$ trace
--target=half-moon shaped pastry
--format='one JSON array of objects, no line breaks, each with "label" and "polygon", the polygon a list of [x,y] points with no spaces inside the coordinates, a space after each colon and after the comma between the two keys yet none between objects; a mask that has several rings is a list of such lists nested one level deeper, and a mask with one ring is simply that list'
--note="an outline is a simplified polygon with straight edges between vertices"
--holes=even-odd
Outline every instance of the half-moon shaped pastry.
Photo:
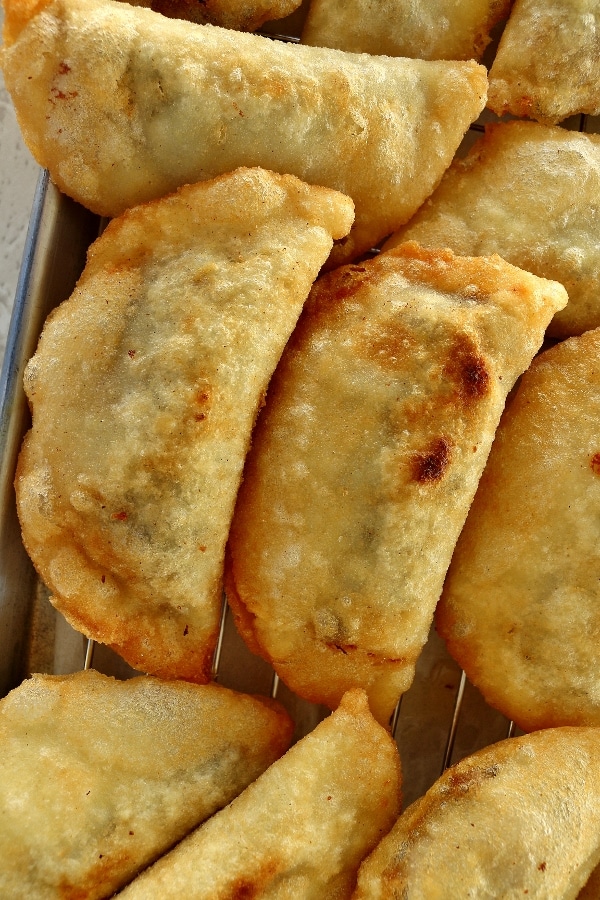
[{"label": "half-moon shaped pastry", "polygon": [[496,253],[514,265],[563,284],[569,295],[569,304],[556,315],[549,328],[549,334],[559,337],[571,336],[600,326],[600,244],[598,240],[598,210],[600,203],[600,137],[534,123],[513,121],[486,127],[485,136],[476,142],[466,157],[453,163],[436,191],[407,225],[386,243],[385,250],[407,240],[415,240],[427,247],[448,247],[460,254],[485,256]]},{"label": "half-moon shaped pastry", "polygon": [[473,754],[445,772],[424,797],[412,804],[361,867],[353,900],[388,900],[401,897],[416,900],[479,898],[533,898],[537,900],[574,900],[600,859],[600,728],[559,728],[507,740]]},{"label": "half-moon shaped pastry", "polygon": [[232,29],[247,31],[253,31],[261,27],[266,21],[282,18],[290,14],[300,6],[301,0],[133,0],[132,5],[149,7],[166,16],[184,19],[201,24],[210,24]]},{"label": "half-moon shaped pastry", "polygon": [[50,315],[24,378],[32,411],[33,427],[25,439],[16,474],[17,502],[25,546],[52,595],[52,602],[77,629],[118,651],[137,670],[203,682],[209,678],[221,607],[223,555],[238,486],[253,424],[270,378],[316,276],[331,249],[332,239],[348,232],[352,219],[352,201],[336,192],[305,185],[294,177],[243,169],[216,180],[181,189],[176,195],[135,208],[112,222],[89,251],[87,265],[73,295]]},{"label": "half-moon shaped pastry", "polygon": [[600,427],[600,328],[559,344],[539,356],[525,375],[499,427],[487,466],[456,549],[437,615],[437,626],[450,651],[490,703],[527,730],[558,725],[600,725]]},{"label": "half-moon shaped pastry", "polygon": [[214,685],[196,685],[139,677],[122,683],[90,670],[65,677],[34,675],[0,702],[0,893],[4,900],[58,900],[63,897],[90,900],[108,897],[217,810],[227,804],[287,750],[292,737],[293,723],[279,706]]},{"label": "half-moon shaped pastry", "polygon": [[437,0],[433,3],[426,0],[379,0],[375,3],[371,0],[311,0],[302,36],[303,43],[315,46],[325,46],[348,51],[433,60],[480,60],[490,40],[490,32],[494,25],[508,15],[511,0]]},{"label": "half-moon shaped pastry", "polygon": [[400,763],[396,744],[388,732],[373,720],[364,692],[354,691],[345,696],[339,708],[283,756],[233,802],[127,887],[121,896],[125,900],[223,900],[264,897],[349,899],[354,886],[359,863],[388,831],[399,813]]},{"label": "half-moon shaped pastry", "polygon": [[27,144],[61,189],[101,215],[114,216],[132,205],[161,196],[183,184],[211,178],[241,166],[260,166],[345,192],[356,205],[356,224],[347,241],[336,249],[335,261],[346,260],[371,248],[407,220],[437,185],[470,123],[481,113],[487,93],[487,70],[473,62],[403,60],[286,44],[263,37],[167,18],[149,10],[105,0],[7,0],[2,67]]},{"label": "half-moon shaped pastry", "polygon": [[412,683],[415,662],[426,640],[451,555],[481,475],[508,391],[540,346],[549,318],[567,301],[564,287],[521,271],[498,259],[460,258],[447,251],[426,251],[411,243],[359,265],[343,267],[318,280],[273,379],[255,431],[232,524],[226,563],[226,591],[240,630],[250,649],[270,660],[282,680],[303,698],[335,707],[346,689],[359,685],[367,691],[375,716],[386,723],[399,697]]},{"label": "half-moon shaped pastry", "polygon": [[545,124],[556,124],[571,115],[581,113],[596,115],[600,114],[600,55],[598,51],[598,33],[600,29],[600,9],[596,0],[516,0],[503,34],[490,73],[489,107],[499,115],[510,113],[517,116],[527,116]]}]

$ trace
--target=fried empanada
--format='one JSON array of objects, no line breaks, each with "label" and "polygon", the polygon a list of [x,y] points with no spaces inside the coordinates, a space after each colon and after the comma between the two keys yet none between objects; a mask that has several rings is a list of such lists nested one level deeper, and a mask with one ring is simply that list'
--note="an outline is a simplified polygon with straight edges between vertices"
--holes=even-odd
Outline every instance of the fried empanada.
[{"label": "fried empanada", "polygon": [[570,303],[551,321],[549,335],[567,337],[600,326],[600,244],[598,240],[598,212],[600,208],[600,136],[584,134],[530,122],[510,122],[489,126],[483,138],[476,143],[465,159],[455,161],[437,190],[408,224],[386,243],[385,250],[410,239],[429,247],[446,247],[465,255],[486,255],[496,253],[513,264],[543,277],[558,281],[567,289]]},{"label": "fried empanada", "polygon": [[181,900],[226,900],[255,897],[348,899],[353,889],[359,864],[390,828],[399,811],[400,765],[396,744],[386,730],[373,721],[364,692],[355,690],[345,696],[339,708],[296,745],[233,802],[132,883],[122,894],[123,900]]},{"label": "fried empanada", "polygon": [[122,683],[90,670],[65,677],[35,675],[0,701],[0,894],[4,900],[55,900],[70,898],[85,900],[108,897],[209,816],[227,804],[287,750],[292,737],[293,722],[277,704],[236,693],[213,684],[201,686],[140,677]]},{"label": "fried empanada", "polygon": [[302,36],[303,43],[315,46],[326,46],[347,51],[432,60],[459,60],[480,59],[490,40],[490,32],[494,25],[508,15],[511,0],[438,0],[434,3],[418,0],[409,3],[404,0],[331,0],[311,0]]},{"label": "fried empanada", "polygon": [[525,896],[539,900],[574,900],[600,858],[600,728],[559,728],[501,742],[477,753],[448,770],[423,797],[410,806],[360,869],[354,900],[388,900],[392,898],[462,900],[466,898],[515,898]]},{"label": "fried empanada", "polygon": [[480,114],[487,93],[487,72],[474,62],[430,62],[348,54],[339,51],[286,44],[266,38],[162,17],[149,10],[107,0],[7,0],[2,64],[24,136],[32,152],[62,190],[101,215],[112,216],[137,203],[160,196],[182,184],[204,180],[245,165],[296,175],[308,183],[335,188],[351,196],[356,205],[356,223],[349,237],[335,248],[332,264],[366,251],[408,220],[441,179],[470,123]]},{"label": "fried empanada", "polygon": [[558,345],[539,356],[524,376],[499,428],[486,469],[454,555],[437,617],[438,630],[446,640],[451,653],[490,702],[526,730],[557,725],[600,725],[600,428],[600,328]]},{"label": "fried empanada", "polygon": [[499,115],[509,112],[517,116],[527,116],[545,124],[555,124],[575,113],[600,114],[600,9],[597,0],[516,0],[502,37],[490,72],[489,107]]},{"label": "fried empanada", "polygon": [[366,688],[376,718],[385,723],[399,697],[411,684],[416,660],[426,640],[451,554],[476,488],[509,389],[539,348],[549,318],[566,300],[565,290],[495,259],[468,259],[408,244],[360,265],[344,267],[318,280],[273,379],[255,431],[232,524],[226,560],[226,591],[240,630],[251,650],[269,659],[284,682],[302,697],[334,707],[352,685]]},{"label": "fried empanada", "polygon": [[209,676],[221,608],[223,555],[235,498],[254,420],[270,378],[316,276],[336,238],[348,232],[352,219],[352,202],[341,194],[257,169],[242,169],[213,181],[183,188],[176,195],[135,208],[112,222],[89,251],[87,265],[73,295],[48,318],[36,353],[26,368],[25,386],[32,409],[33,427],[24,441],[16,476],[17,499],[25,546],[52,595],[52,603],[83,633],[116,649],[136,669],[158,675],[204,682]]},{"label": "fried empanada", "polygon": [[168,17],[180,18],[200,24],[210,24],[236,30],[253,31],[261,27],[266,21],[282,18],[290,14],[299,7],[302,0],[128,0],[132,5],[148,7]]}]

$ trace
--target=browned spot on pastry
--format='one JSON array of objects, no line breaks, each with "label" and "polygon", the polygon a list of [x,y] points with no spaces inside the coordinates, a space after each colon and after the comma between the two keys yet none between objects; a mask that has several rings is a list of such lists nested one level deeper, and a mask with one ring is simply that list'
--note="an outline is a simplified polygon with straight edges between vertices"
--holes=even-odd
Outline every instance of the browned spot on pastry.
[{"label": "browned spot on pastry", "polygon": [[438,482],[443,478],[449,466],[451,459],[451,446],[448,440],[442,437],[433,442],[426,451],[414,454],[411,461],[412,478],[419,483],[424,484]]},{"label": "browned spot on pastry", "polygon": [[78,888],[70,884],[63,880],[57,885],[58,896],[63,900],[85,900],[87,893],[86,888]]},{"label": "browned spot on pastry", "polygon": [[471,339],[465,335],[459,335],[456,339],[444,370],[445,374],[455,383],[458,396],[462,402],[466,403],[483,398],[490,390],[490,375],[487,369],[485,360],[479,352]]},{"label": "browned spot on pastry", "polygon": [[409,330],[401,327],[399,323],[395,323],[392,327],[380,329],[376,336],[365,342],[365,355],[385,369],[397,369],[404,365],[415,347],[415,337]]},{"label": "browned spot on pastry", "polygon": [[196,397],[196,401],[200,404],[206,404],[210,399],[210,394],[207,388],[203,388],[197,392]]},{"label": "browned spot on pastry", "polygon": [[123,871],[127,871],[136,861],[135,851],[124,849],[110,853],[98,853],[96,860],[82,883],[74,884],[67,877],[63,878],[57,886],[56,896],[62,900],[87,900],[97,889],[97,884],[116,884],[118,879],[122,876]]},{"label": "browned spot on pastry", "polygon": [[475,767],[464,770],[452,771],[451,769],[447,774],[447,786],[450,793],[462,794],[484,782],[486,780],[497,776],[499,769],[498,765],[494,765],[484,768]]},{"label": "browned spot on pastry", "polygon": [[271,861],[262,866],[256,874],[254,878],[242,878],[232,884],[231,887],[222,894],[223,900],[250,900],[263,894],[277,872],[278,867],[275,861]]},{"label": "browned spot on pastry", "polygon": [[488,390],[489,380],[489,375],[485,367],[485,361],[480,357],[474,357],[465,360],[462,368],[463,384],[466,394],[471,397],[480,397],[486,394]]},{"label": "browned spot on pastry", "polygon": [[341,301],[348,298],[360,290],[362,286],[372,278],[371,271],[366,266],[356,265],[349,265],[340,269],[330,277],[329,286],[331,290],[331,299],[335,301]]},{"label": "browned spot on pastry", "polygon": [[251,900],[257,896],[260,887],[247,881],[241,881],[236,885],[234,886],[229,896],[233,900]]},{"label": "browned spot on pastry", "polygon": [[594,473],[595,474],[600,476],[600,452],[594,454],[591,458],[590,463],[591,468]]},{"label": "browned spot on pastry", "polygon": [[194,397],[194,407],[193,418],[197,421],[204,421],[208,416],[211,406],[211,394],[208,387],[203,387],[197,391]]},{"label": "browned spot on pastry", "polygon": [[56,87],[51,87],[50,92],[53,98],[49,98],[51,103],[55,100],[70,100],[76,98],[79,92],[75,91],[64,92]]},{"label": "browned spot on pastry", "polygon": [[357,644],[345,644],[338,642],[327,642],[326,646],[331,649],[335,649],[341,651],[345,656],[349,652],[353,651],[357,649]]}]

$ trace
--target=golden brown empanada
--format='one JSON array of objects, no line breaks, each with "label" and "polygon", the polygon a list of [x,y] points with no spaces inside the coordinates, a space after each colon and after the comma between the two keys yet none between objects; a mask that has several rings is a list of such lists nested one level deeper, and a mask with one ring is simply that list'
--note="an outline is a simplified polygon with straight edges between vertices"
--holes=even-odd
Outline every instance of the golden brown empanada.
[{"label": "golden brown empanada", "polygon": [[364,686],[377,719],[385,723],[399,697],[412,681],[415,662],[425,642],[453,549],[476,489],[508,391],[540,346],[548,320],[567,298],[563,287],[520,271],[500,259],[460,258],[447,251],[429,251],[409,244],[359,265],[344,267],[318,280],[273,379],[255,431],[232,524],[226,563],[226,591],[242,634],[251,649],[270,660],[282,680],[302,697],[335,707],[346,689]]},{"label": "golden brown empanada", "polygon": [[434,3],[422,0],[312,0],[302,35],[302,42],[314,46],[325,46],[350,51],[410,58],[458,60],[480,59],[490,40],[490,32],[493,26],[508,15],[511,0],[438,0]]},{"label": "golden brown empanada", "polygon": [[517,116],[527,116],[545,124],[555,124],[576,113],[600,114],[600,8],[596,0],[516,0],[502,37],[490,73],[489,107],[499,115],[509,112]]},{"label": "golden brown empanada", "polygon": [[0,896],[5,900],[90,900],[107,897],[213,813],[228,803],[288,749],[294,724],[278,705],[240,694],[213,684],[200,686],[145,677],[119,682],[91,670],[63,677],[34,675],[0,702]]},{"label": "golden brown empanada", "polygon": [[600,205],[600,137],[527,122],[510,122],[488,126],[484,137],[475,143],[467,157],[454,162],[436,191],[407,225],[385,244],[385,250],[407,240],[415,240],[427,247],[446,247],[465,255],[486,255],[497,253],[514,265],[563,284],[569,294],[569,303],[552,321],[548,334],[560,337],[570,336],[600,326],[600,244],[597,237]]},{"label": "golden brown empanada", "polygon": [[389,900],[402,897],[417,900],[480,898],[533,898],[537,900],[574,900],[600,858],[600,728],[560,728],[502,741],[467,758],[447,771],[423,797],[408,808],[391,831],[361,867],[353,900]]},{"label": "golden brown empanada", "polygon": [[526,730],[559,725],[600,725],[600,415],[600,328],[558,345],[540,355],[525,374],[499,428],[487,466],[456,549],[437,615],[437,625],[451,652],[489,701]]},{"label": "golden brown empanada", "polygon": [[257,169],[242,169],[216,180],[182,188],[177,194],[133,209],[113,221],[89,250],[87,265],[73,295],[51,314],[25,375],[25,387],[32,408],[33,428],[26,437],[17,468],[16,491],[24,543],[57,608],[84,634],[112,646],[135,668],[165,677],[204,681],[209,677],[221,610],[223,553],[251,430],[269,380],[315,278],[336,238],[348,232],[352,219],[352,201],[338,193]]},{"label": "golden brown empanada", "polygon": [[290,14],[299,7],[302,0],[129,0],[131,5],[148,7],[168,17],[181,18],[200,24],[209,24],[237,30],[253,31],[261,27],[266,21],[282,18]]}]

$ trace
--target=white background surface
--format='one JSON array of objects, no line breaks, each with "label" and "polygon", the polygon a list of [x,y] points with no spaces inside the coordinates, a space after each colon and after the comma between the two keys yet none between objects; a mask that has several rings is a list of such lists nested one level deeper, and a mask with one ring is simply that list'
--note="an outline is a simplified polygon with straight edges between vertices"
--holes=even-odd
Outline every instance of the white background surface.
[{"label": "white background surface", "polygon": [[[12,105],[0,73],[0,364],[3,357],[10,318],[35,187],[40,170],[22,141]],[[0,7],[0,24],[3,18]]]}]

